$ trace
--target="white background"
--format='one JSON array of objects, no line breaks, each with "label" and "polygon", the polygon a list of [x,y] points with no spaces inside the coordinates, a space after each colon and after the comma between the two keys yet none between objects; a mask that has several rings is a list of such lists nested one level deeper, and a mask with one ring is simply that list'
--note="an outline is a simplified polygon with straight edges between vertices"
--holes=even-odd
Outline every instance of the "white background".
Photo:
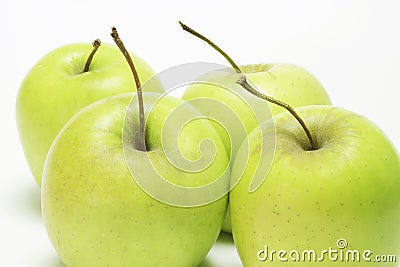
[{"label": "white background", "polygon": [[[15,99],[20,84],[25,74],[43,55],[59,46],[73,42],[90,42],[99,37],[104,42],[112,42],[109,36],[110,26],[116,26],[127,47],[142,57],[157,71],[183,63],[203,61],[226,64],[223,58],[202,42],[182,31],[176,21],[181,20],[211,38],[224,49],[240,64],[271,62],[290,62],[303,66],[317,76],[328,91],[334,104],[354,111],[369,118],[380,126],[398,148],[400,148],[399,103],[400,79],[400,6],[398,1],[247,1],[199,1],[195,2],[171,0],[167,1],[107,1],[29,1],[7,0],[2,2],[0,63],[1,68],[0,105],[1,127],[0,150],[1,173],[0,180],[0,224],[1,266],[62,267],[48,239],[42,223],[40,211],[40,193],[26,164],[18,138],[15,123]],[[242,266],[229,240],[218,243],[203,266]]]}]

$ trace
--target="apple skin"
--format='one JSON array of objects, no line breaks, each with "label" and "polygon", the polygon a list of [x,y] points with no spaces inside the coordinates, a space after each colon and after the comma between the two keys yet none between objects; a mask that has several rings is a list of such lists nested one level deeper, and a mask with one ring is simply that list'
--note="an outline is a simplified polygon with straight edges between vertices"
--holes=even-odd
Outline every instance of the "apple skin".
[{"label": "apple skin", "polygon": [[[248,81],[265,94],[289,104],[293,107],[297,107],[309,105],[320,105],[331,104],[330,98],[322,85],[310,72],[299,66],[291,64],[281,63],[272,63],[270,64],[257,64],[240,66],[241,71],[246,75]],[[281,107],[267,102],[254,96],[243,88],[235,83],[240,75],[231,69],[227,69],[224,71],[217,71],[206,74],[199,80],[210,81],[216,84],[194,83],[187,88],[181,98],[188,101],[198,98],[204,98],[215,99],[228,106],[237,113],[248,133],[260,124],[252,113],[258,113],[265,109],[269,109],[269,118],[286,110]],[[224,142],[228,151],[232,147],[232,154],[235,155],[236,151],[224,133],[221,127],[216,128],[224,138]],[[206,114],[211,116],[219,111],[213,106],[213,110],[208,110],[206,105],[201,111]],[[235,133],[229,133],[232,140],[231,142],[239,142],[238,148],[243,140],[236,140]]]},{"label": "apple skin", "polygon": [[[103,99],[84,109],[70,120],[56,138],[49,152],[45,166],[42,189],[42,210],[45,226],[51,241],[63,262],[70,267],[87,266],[180,266],[184,267],[197,266],[205,257],[217,239],[227,206],[227,194],[208,204],[194,207],[182,207],[165,204],[145,193],[132,176],[128,168],[125,155],[135,158],[139,162],[136,168],[144,168],[139,163],[149,157],[157,170],[168,180],[182,186],[200,186],[212,182],[219,174],[224,174],[225,188],[229,189],[229,160],[220,137],[208,120],[194,120],[181,129],[179,137],[182,154],[193,161],[200,156],[199,142],[205,138],[212,139],[217,149],[214,160],[208,168],[197,173],[187,172],[171,165],[163,155],[161,133],[164,122],[173,109],[184,102],[178,98],[164,97],[150,114],[146,124],[146,133],[148,152],[137,151],[133,146],[126,146],[134,137],[132,131],[128,131],[127,141],[123,142],[123,130],[127,109],[133,94],[124,94]],[[147,114],[149,103],[160,96],[155,93],[143,93],[144,101]],[[185,113],[201,115],[196,109],[186,108]]]},{"label": "apple skin", "polygon": [[[322,105],[331,104],[331,101],[325,89],[315,76],[305,69],[297,65],[284,63],[272,63],[268,64],[257,64],[240,66],[241,71],[246,75],[248,81],[254,85],[265,94],[289,104],[293,107],[297,107],[311,105]],[[231,85],[239,77],[237,72],[216,72],[203,79],[229,88],[231,91],[224,89],[219,86],[208,84],[194,84],[188,87],[182,97],[185,101],[203,97],[217,100],[231,108],[237,114],[246,130],[248,134],[261,123],[255,117],[267,119],[286,110],[281,107],[269,103],[252,95],[238,85]],[[223,139],[227,151],[232,151],[232,157],[235,157],[238,148],[245,137],[237,133],[240,131],[230,131],[228,137],[222,127],[218,126],[216,128]],[[229,206],[227,216],[222,227],[223,232],[231,233],[231,229],[229,215]],[[205,106],[200,110],[208,116],[213,117],[214,114],[223,112],[215,109],[212,110]],[[269,114],[261,114],[266,111]],[[228,118],[223,121],[231,121]]]},{"label": "apple skin", "polygon": [[[239,181],[230,193],[231,222],[233,235],[238,252],[244,266],[254,267],[261,266],[349,266],[396,266],[396,263],[341,262],[332,262],[327,259],[321,262],[282,262],[277,259],[265,262],[258,260],[258,253],[267,246],[271,250],[301,251],[309,249],[315,250],[318,256],[321,251],[330,247],[339,250],[336,242],[343,238],[347,241],[349,250],[371,250],[374,254],[399,256],[400,248],[400,161],[398,153],[390,141],[376,125],[367,119],[350,111],[330,106],[310,106],[297,109],[319,144],[319,150],[307,150],[308,140],[296,120],[288,113],[277,115],[274,119],[276,130],[276,139],[261,139],[258,127],[249,136],[249,150],[245,144],[239,150],[232,169],[233,182]],[[269,172],[261,186],[255,192],[249,193],[249,185],[257,166],[261,150],[267,155],[275,152]],[[248,164],[244,172],[240,170],[248,158]],[[265,129],[272,124],[264,123],[261,129]],[[259,168],[269,168],[264,165]],[[261,258],[266,257],[261,252]]]},{"label": "apple skin", "polygon": [[[82,108],[98,100],[111,95],[135,91],[132,75],[124,57],[117,48],[109,44],[102,44],[94,56],[88,72],[82,73],[86,60],[92,49],[92,45],[87,43],[76,43],[60,47],[52,51],[39,60],[27,74],[20,87],[16,101],[16,119],[20,140],[28,163],[32,173],[38,185],[41,185],[43,166],[49,148],[55,137],[67,121]],[[155,74],[147,63],[136,55],[131,54],[137,66],[140,78],[143,83]],[[145,88],[152,88],[161,93],[161,87],[154,86]]]}]

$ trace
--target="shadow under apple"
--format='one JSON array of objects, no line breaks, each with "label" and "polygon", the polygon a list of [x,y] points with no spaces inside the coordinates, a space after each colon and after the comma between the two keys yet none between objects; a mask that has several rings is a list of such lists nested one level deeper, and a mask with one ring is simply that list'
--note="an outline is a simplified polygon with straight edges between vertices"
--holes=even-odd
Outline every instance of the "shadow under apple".
[{"label": "shadow under apple", "polygon": [[28,216],[32,218],[42,220],[41,209],[41,202],[40,189],[37,185],[32,183],[33,184],[26,184],[20,188],[17,193],[13,194],[10,200],[12,207],[17,213],[24,216]]}]

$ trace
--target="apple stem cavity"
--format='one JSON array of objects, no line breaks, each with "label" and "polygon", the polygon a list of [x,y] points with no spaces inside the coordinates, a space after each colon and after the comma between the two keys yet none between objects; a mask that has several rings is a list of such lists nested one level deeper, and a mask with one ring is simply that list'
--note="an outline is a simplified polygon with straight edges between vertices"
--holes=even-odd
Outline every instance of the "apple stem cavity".
[{"label": "apple stem cavity", "polygon": [[84,73],[88,72],[92,61],[94,56],[98,49],[101,45],[101,40],[99,39],[95,39],[92,44],[93,48],[87,59],[82,73]]},{"label": "apple stem cavity", "polygon": [[139,138],[135,141],[136,149],[143,151],[147,151],[146,147],[145,132],[144,109],[142,89],[140,81],[139,76],[136,69],[132,59],[119,36],[116,28],[112,27],[111,35],[114,41],[124,56],[132,72],[135,82],[137,91],[139,110]]},{"label": "apple stem cavity", "polygon": [[241,70],[237,64],[219,47],[213,42],[206,37],[183,23],[180,20],[179,23],[183,30],[193,35],[207,43],[216,50],[229,62],[232,67],[236,72],[241,74],[241,75],[236,82],[237,83],[250,93],[256,96],[269,102],[284,108],[294,116],[294,117],[300,124],[306,134],[310,144],[310,150],[317,150],[318,146],[313,137],[309,129],[304,121],[295,110],[295,109],[288,104],[282,101],[276,99],[272,97],[266,95],[255,89],[248,83],[245,74]]}]

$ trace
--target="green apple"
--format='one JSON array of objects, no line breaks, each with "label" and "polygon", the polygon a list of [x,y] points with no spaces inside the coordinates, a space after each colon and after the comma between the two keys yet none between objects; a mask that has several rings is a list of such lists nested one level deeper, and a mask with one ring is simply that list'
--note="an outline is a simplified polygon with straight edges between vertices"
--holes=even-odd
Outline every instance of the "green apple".
[{"label": "green apple", "polygon": [[[238,151],[232,170],[232,183],[237,183],[230,193],[230,202],[233,237],[243,265],[247,267],[268,266],[367,266],[398,266],[395,262],[378,262],[379,258],[389,260],[400,256],[400,162],[399,155],[393,145],[384,134],[374,123],[363,117],[347,110],[330,106],[310,106],[297,109],[299,115],[303,118],[318,144],[317,149],[311,150],[304,132],[295,119],[287,112],[276,116],[273,122],[265,122],[261,127],[254,130]],[[263,138],[262,132],[274,131],[276,127],[276,138]],[[272,165],[262,163],[263,157],[273,156]],[[254,179],[259,182],[254,186]]]},{"label": "green apple", "polygon": [[[331,104],[330,98],[322,85],[310,72],[299,66],[291,64],[277,63],[261,64],[239,66],[242,72],[253,85],[264,94],[288,103],[293,107],[303,106],[317,104]],[[280,107],[257,98],[238,85],[233,85],[241,74],[236,73],[233,69],[227,69],[210,72],[199,79],[205,82],[201,83],[194,83],[187,88],[182,96],[183,100],[189,100],[201,98],[213,99],[220,102],[222,108],[226,105],[232,109],[237,115],[248,133],[261,123],[257,119],[257,114],[263,110],[270,110],[270,116],[264,118],[264,120],[285,110]],[[228,134],[231,140],[229,140],[221,127],[216,128],[224,138],[227,149],[232,149],[233,157],[237,149],[243,140],[243,136],[236,137],[234,132]],[[207,115],[211,116],[220,112],[214,106],[210,109],[206,104],[201,111]],[[232,142],[238,143],[235,147]],[[233,116],[229,114],[226,116]]]},{"label": "green apple", "polygon": [[[16,118],[19,135],[26,158],[32,173],[37,183],[41,185],[43,166],[49,148],[57,134],[69,119],[82,108],[98,100],[111,95],[136,91],[132,81],[132,76],[126,62],[118,49],[106,43],[100,47],[95,55],[88,71],[84,71],[86,61],[92,49],[91,45],[87,43],[77,43],[63,46],[45,55],[28,73],[22,83],[16,101]],[[137,55],[132,55],[137,63],[138,71],[143,82],[154,74],[153,70],[141,59]],[[146,88],[161,88],[157,86],[151,87]]]},{"label": "green apple", "polygon": [[[197,266],[205,257],[218,237],[227,206],[227,194],[216,197],[212,190],[206,192],[209,201],[199,203],[194,189],[202,188],[219,180],[226,191],[229,191],[229,162],[228,155],[218,134],[208,120],[201,119],[202,114],[186,102],[176,98],[155,93],[143,93],[146,118],[146,151],[137,150],[134,143],[137,124],[131,124],[137,116],[137,104],[133,100],[131,107],[127,109],[133,94],[127,94],[109,97],[99,101],[84,109],[72,118],[61,131],[52,145],[47,157],[43,176],[42,195],[42,210],[45,226],[51,241],[63,262],[68,266],[76,267],[83,266],[167,266],[182,267]],[[152,184],[158,195],[146,191],[146,180],[153,181],[152,173],[158,173],[162,180],[178,186],[179,194],[172,194],[168,189]],[[198,170],[188,167],[178,159],[174,159],[174,152],[179,152],[189,164],[198,164]],[[213,151],[211,158],[206,156],[207,167],[202,166],[202,158]],[[167,204],[182,199],[186,201],[180,205]],[[168,149],[176,150],[168,153]]]},{"label": "green apple", "polygon": [[[219,47],[205,36],[180,21],[179,23],[183,30],[204,41],[224,57],[232,67],[231,71],[214,71],[205,75],[203,84],[196,83],[188,88],[182,98],[186,100],[201,98],[213,99],[221,103],[217,109],[208,105],[198,108],[207,116],[213,118],[214,124],[222,139],[227,150],[231,152],[231,159],[234,158],[240,145],[250,132],[262,122],[283,111],[282,107],[277,106],[255,96],[253,91],[258,89],[259,93],[273,98],[283,104],[290,104],[291,108],[303,106],[331,104],[330,98],[322,85],[312,74],[300,66],[282,63],[258,64],[239,66]],[[229,207],[222,228],[226,232],[231,232]],[[245,76],[248,84],[252,90],[231,83],[237,82]],[[226,112],[225,106],[229,106],[233,112]],[[215,120],[215,114],[222,114]],[[239,116],[239,122],[235,119]]]},{"label": "green apple", "polygon": [[[221,112],[225,105],[229,106],[240,120],[236,124],[230,127],[238,129],[229,132],[227,136],[224,128],[217,125],[216,128],[223,139],[227,150],[232,152],[234,158],[238,148],[246,136],[238,128],[243,126],[248,134],[264,120],[268,119],[272,116],[285,111],[283,108],[267,102],[254,96],[238,85],[233,85],[240,75],[232,70],[225,71],[216,71],[206,75],[201,79],[209,83],[196,83],[188,87],[181,98],[186,100],[190,100],[198,98],[207,98],[216,100],[221,102],[220,109],[204,105],[201,111],[208,116],[211,117],[221,113],[227,117],[223,121],[233,124],[232,113]],[[248,81],[250,82],[263,93],[274,98],[290,104],[293,107],[297,107],[316,104],[331,104],[330,98],[321,83],[307,70],[297,65],[280,63],[265,64],[245,65],[240,67],[241,71],[246,75]],[[223,231],[227,232],[231,232],[229,216],[229,210],[227,217],[223,225]]]}]

